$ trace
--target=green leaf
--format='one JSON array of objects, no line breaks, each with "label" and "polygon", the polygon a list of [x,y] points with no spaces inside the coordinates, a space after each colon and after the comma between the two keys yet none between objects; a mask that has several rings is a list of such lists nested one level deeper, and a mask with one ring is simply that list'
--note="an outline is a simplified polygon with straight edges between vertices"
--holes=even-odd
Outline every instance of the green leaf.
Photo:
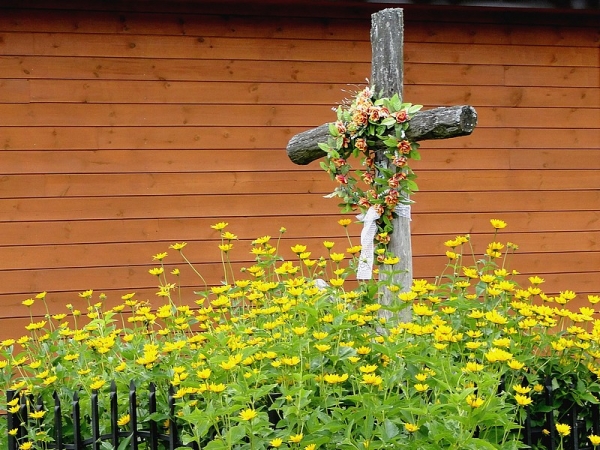
[{"label": "green leaf", "polygon": [[235,444],[241,441],[246,435],[246,427],[243,425],[237,425],[230,428],[227,433],[226,438],[227,442],[231,445],[231,444]]},{"label": "green leaf", "polygon": [[383,436],[385,440],[389,441],[395,437],[399,434],[399,428],[392,422],[388,419],[385,419],[383,424],[383,428],[384,434]]},{"label": "green leaf", "polygon": [[331,136],[335,137],[339,136],[339,133],[335,123],[329,123],[329,132]]},{"label": "green leaf", "polygon": [[330,147],[329,144],[325,143],[318,143],[319,148],[325,152],[328,153],[330,151]]}]

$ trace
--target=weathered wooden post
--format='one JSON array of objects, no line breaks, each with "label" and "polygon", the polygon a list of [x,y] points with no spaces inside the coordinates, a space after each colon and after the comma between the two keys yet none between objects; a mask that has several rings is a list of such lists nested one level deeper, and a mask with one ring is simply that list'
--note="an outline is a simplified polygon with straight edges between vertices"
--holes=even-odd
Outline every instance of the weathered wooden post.
[{"label": "weathered wooden post", "polygon": [[[372,15],[371,34],[372,57],[371,78],[371,86],[374,92],[383,97],[391,97],[397,93],[402,99],[403,81],[403,9],[385,9]],[[418,112],[411,120],[406,134],[408,138],[417,141],[432,139],[443,139],[468,135],[473,131],[477,122],[477,114],[472,106],[455,106]],[[412,254],[410,228],[410,213],[393,218],[393,232],[387,249],[401,260],[392,267],[384,267],[382,272],[395,271],[393,282],[400,284],[404,290],[409,290],[412,283]],[[304,165],[326,155],[319,147],[319,143],[327,143],[329,135],[329,124],[324,124],[314,129],[298,134],[291,139],[287,147],[288,156],[294,163]],[[381,294],[380,304],[389,305],[393,303],[392,292],[384,290]],[[378,151],[377,163],[388,165],[387,159]],[[408,320],[410,311],[400,317]]]}]

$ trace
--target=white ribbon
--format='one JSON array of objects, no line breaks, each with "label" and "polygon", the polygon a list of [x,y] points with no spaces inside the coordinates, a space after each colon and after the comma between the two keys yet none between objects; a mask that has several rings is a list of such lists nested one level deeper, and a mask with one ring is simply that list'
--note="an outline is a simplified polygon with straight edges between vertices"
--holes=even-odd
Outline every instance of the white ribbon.
[{"label": "white ribbon", "polygon": [[[359,259],[357,271],[357,279],[362,280],[368,280],[372,278],[372,272],[374,257],[374,240],[377,229],[376,221],[381,217],[372,206],[366,213],[358,215],[357,219],[363,222],[363,229],[361,232],[361,253]],[[394,211],[399,216],[411,220],[411,209],[410,205],[402,204],[398,204]]]}]

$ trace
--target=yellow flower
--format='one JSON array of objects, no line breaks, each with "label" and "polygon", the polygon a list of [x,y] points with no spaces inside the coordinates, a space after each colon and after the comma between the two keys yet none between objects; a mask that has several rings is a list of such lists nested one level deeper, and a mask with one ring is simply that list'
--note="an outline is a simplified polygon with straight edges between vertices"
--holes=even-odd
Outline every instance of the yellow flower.
[{"label": "yellow flower", "polygon": [[337,374],[325,374],[323,378],[327,383],[332,384],[342,383],[348,379],[348,374],[339,375]]},{"label": "yellow flower", "polygon": [[383,380],[380,376],[375,375],[374,373],[365,373],[362,377],[362,383],[368,385],[378,386],[382,384]]},{"label": "yellow flower", "polygon": [[320,340],[325,339],[328,335],[328,333],[326,332],[314,332],[313,335],[314,338]]},{"label": "yellow flower", "polygon": [[429,385],[428,384],[418,383],[414,385],[415,389],[419,392],[424,392],[428,390],[429,389]]},{"label": "yellow flower", "polygon": [[315,347],[318,351],[323,352],[325,352],[331,349],[331,346],[326,344],[316,344]]},{"label": "yellow flower", "polygon": [[157,276],[161,275],[164,271],[165,270],[161,267],[159,268],[153,268],[148,271],[151,275],[155,275]]},{"label": "yellow flower", "polygon": [[334,242],[328,241],[324,241],[323,244],[325,247],[325,248],[329,249],[333,248],[334,244],[335,246]]},{"label": "yellow flower", "polygon": [[299,255],[300,254],[305,252],[307,248],[306,245],[296,244],[295,246],[291,247],[292,252],[293,252]]},{"label": "yellow flower", "polygon": [[18,432],[18,428],[14,428],[10,430],[9,429],[8,434],[11,436],[16,436]]},{"label": "yellow flower", "polygon": [[466,399],[467,404],[473,408],[477,408],[483,405],[484,401],[483,398],[475,396],[476,395],[470,394],[469,394]]},{"label": "yellow flower", "polygon": [[404,426],[405,430],[410,433],[414,433],[414,432],[418,431],[419,427],[418,425],[410,423],[405,423]]},{"label": "yellow flower", "polygon": [[21,303],[25,306],[29,307],[33,305],[34,304],[34,300],[30,298],[30,299],[25,300]]},{"label": "yellow flower", "polygon": [[515,400],[519,406],[527,406],[533,403],[533,400],[529,397],[525,395],[519,394],[515,394]]},{"label": "yellow flower", "polygon": [[249,421],[257,417],[257,413],[254,409],[248,408],[249,409],[242,410],[239,414],[240,419],[245,421]]},{"label": "yellow flower", "polygon": [[79,293],[79,297],[88,299],[92,297],[93,293],[93,290],[89,290]]},{"label": "yellow flower", "polygon": [[269,445],[272,447],[277,448],[281,446],[283,442],[283,440],[279,438],[275,438],[269,442]]},{"label": "yellow flower", "polygon": [[228,225],[228,223],[226,222],[220,222],[214,225],[211,225],[211,228],[215,230],[220,231],[227,227]]},{"label": "yellow flower", "polygon": [[93,390],[97,390],[102,388],[106,382],[105,380],[97,380],[90,384],[90,388]]},{"label": "yellow flower", "polygon": [[119,418],[117,422],[118,426],[123,426],[127,425],[130,421],[130,415],[128,414],[124,414]]},{"label": "yellow flower", "polygon": [[588,436],[588,440],[589,439],[591,444],[595,447],[600,445],[600,436],[592,434]]},{"label": "yellow flower", "polygon": [[303,438],[304,437],[302,433],[298,433],[300,434],[292,435],[289,438],[289,442],[294,443],[300,443]]},{"label": "yellow flower", "polygon": [[507,226],[506,222],[503,221],[498,219],[491,219],[490,222],[493,228],[494,228],[497,230],[505,228]]},{"label": "yellow flower", "polygon": [[224,231],[221,235],[222,238],[228,240],[236,240],[238,239],[237,235],[233,234],[228,231],[225,232]]},{"label": "yellow flower", "polygon": [[329,280],[329,282],[330,284],[335,287],[340,287],[344,284],[345,280],[342,278],[333,278]]},{"label": "yellow flower", "polygon": [[571,427],[569,425],[560,423],[557,423],[555,426],[556,430],[560,436],[564,437],[569,435],[571,431]]},{"label": "yellow flower", "polygon": [[161,252],[163,253],[159,253],[153,256],[152,259],[155,261],[161,261],[168,255],[167,252]]},{"label": "yellow flower", "polygon": [[188,243],[184,242],[182,243],[176,243],[170,246],[168,247],[170,248],[179,251],[183,249],[187,244]]},{"label": "yellow flower", "polygon": [[514,384],[513,388],[517,393],[522,394],[526,394],[530,392],[531,390],[531,388],[527,386],[515,385]]},{"label": "yellow flower", "polygon": [[306,446],[305,445],[304,450],[315,450],[316,448],[316,444],[310,444]]},{"label": "yellow flower", "polygon": [[40,410],[38,411],[34,411],[30,413],[30,417],[34,419],[39,419],[43,418],[46,413],[46,411]]},{"label": "yellow flower", "polygon": [[233,247],[233,244],[220,244],[219,243],[218,248],[225,253],[229,252]]},{"label": "yellow flower", "polygon": [[352,220],[347,218],[343,219],[340,219],[338,222],[338,224],[344,227],[346,227],[352,223]]},{"label": "yellow flower", "polygon": [[332,252],[330,255],[331,260],[337,263],[341,262],[345,257],[345,254],[343,253],[338,253]]},{"label": "yellow flower", "polygon": [[367,365],[359,367],[360,372],[365,373],[372,373],[376,371],[378,367],[377,365]]},{"label": "yellow flower", "polygon": [[469,362],[468,361],[463,369],[463,371],[468,372],[479,372],[483,370],[485,365],[470,361]]},{"label": "yellow flower", "polygon": [[512,359],[507,363],[510,368],[514,370],[518,370],[522,369],[525,365],[525,364],[514,359]]},{"label": "yellow flower", "polygon": [[33,443],[29,441],[25,441],[27,442],[23,442],[19,447],[19,450],[29,450],[33,448]]},{"label": "yellow flower", "polygon": [[503,362],[512,359],[513,355],[510,353],[501,349],[495,347],[491,349],[484,355],[489,362]]}]

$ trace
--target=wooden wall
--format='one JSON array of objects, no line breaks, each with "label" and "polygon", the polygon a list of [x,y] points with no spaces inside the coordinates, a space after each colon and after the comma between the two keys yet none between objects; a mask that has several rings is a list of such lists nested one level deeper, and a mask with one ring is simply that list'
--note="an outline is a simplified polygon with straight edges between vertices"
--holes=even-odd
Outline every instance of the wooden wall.
[{"label": "wooden wall", "polygon": [[[103,2],[29,2],[0,6],[0,338],[20,334],[28,313],[20,301],[46,290],[52,312],[64,311],[64,303],[78,303],[77,293],[89,289],[107,294],[112,305],[125,293],[136,292],[140,298],[155,299],[156,279],[148,274],[154,256],[175,242],[187,241],[186,254],[210,281],[218,280],[218,234],[209,225],[225,220],[240,238],[239,249],[249,248],[249,240],[288,227],[281,248],[305,241],[318,253],[325,238],[335,239],[341,251],[345,246],[335,201],[322,198],[334,187],[316,163],[301,168],[288,161],[284,148],[292,135],[335,118],[331,110],[354,86],[362,86],[370,72],[369,16],[378,6],[324,7],[261,5],[249,6],[159,2],[129,2],[107,9]],[[418,169],[420,188],[413,211],[413,242],[415,277],[432,277],[444,268],[443,242],[457,234],[470,233],[480,252],[491,238],[489,218],[503,218],[510,226],[501,238],[521,245],[513,266],[523,273],[543,276],[548,293],[571,288],[582,296],[600,292],[600,135],[599,36],[594,16],[410,8],[405,11],[406,100],[429,107],[469,103],[477,108],[480,123],[471,137],[424,143]],[[183,270],[182,284],[192,287],[200,283],[189,270]],[[235,253],[237,265],[249,264],[248,253]],[[169,268],[180,260],[172,249],[165,261]],[[350,230],[355,237],[360,231],[358,224]],[[33,313],[44,314],[40,304]]]}]

